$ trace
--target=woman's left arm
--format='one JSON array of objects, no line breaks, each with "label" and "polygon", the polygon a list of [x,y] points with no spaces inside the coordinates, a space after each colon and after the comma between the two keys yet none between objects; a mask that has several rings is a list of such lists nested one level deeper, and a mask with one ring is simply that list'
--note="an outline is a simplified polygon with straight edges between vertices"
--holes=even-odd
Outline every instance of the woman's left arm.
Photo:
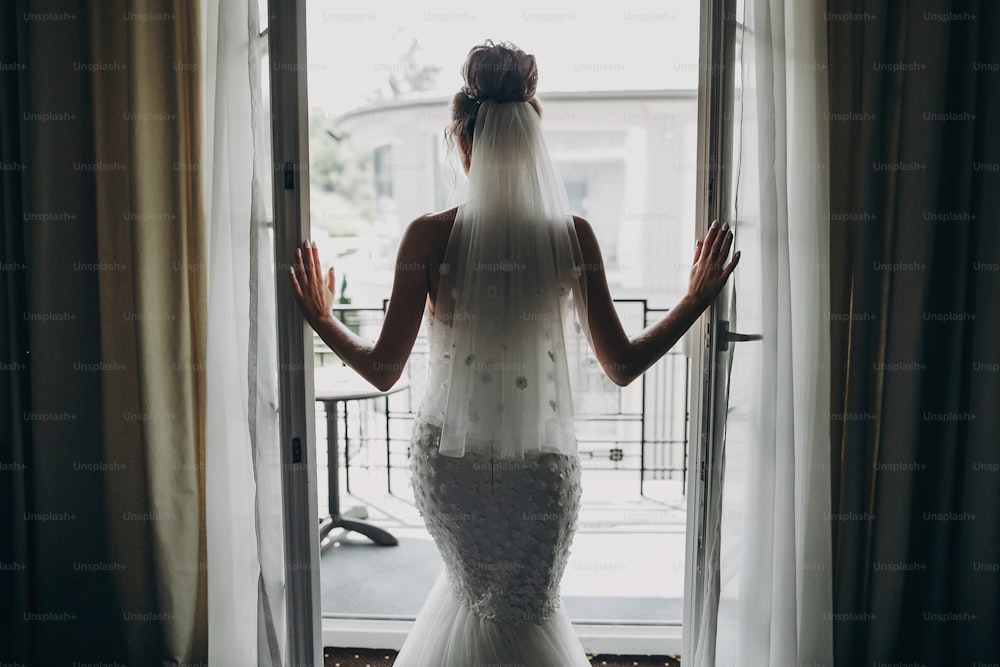
[{"label": "woman's left arm", "polygon": [[324,282],[317,248],[307,242],[296,251],[296,268],[289,272],[293,290],[305,318],[326,344],[346,363],[380,391],[385,391],[392,387],[399,379],[418,333],[428,294],[426,250],[428,235],[423,227],[427,223],[422,217],[409,224],[401,240],[394,272],[394,282],[387,311],[378,340],[374,345],[355,334],[331,313],[334,300],[334,270],[330,268]]}]

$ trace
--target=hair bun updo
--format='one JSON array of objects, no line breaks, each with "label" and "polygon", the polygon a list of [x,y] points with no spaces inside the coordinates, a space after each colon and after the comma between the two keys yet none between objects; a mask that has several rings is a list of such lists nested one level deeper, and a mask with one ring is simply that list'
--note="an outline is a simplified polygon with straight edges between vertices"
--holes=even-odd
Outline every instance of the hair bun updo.
[{"label": "hair bun updo", "polygon": [[475,121],[480,103],[488,100],[499,103],[514,102],[528,102],[541,117],[541,107],[535,96],[538,79],[538,72],[535,57],[509,42],[496,43],[487,39],[483,44],[475,46],[470,50],[462,67],[462,75],[466,86],[452,98],[452,122],[445,132],[445,137],[449,146],[454,146],[456,141],[467,149],[472,147]]},{"label": "hair bun updo", "polygon": [[462,69],[463,78],[470,93],[481,101],[488,100],[499,102],[526,102],[534,98],[537,86],[538,75],[535,57],[508,43],[494,44],[490,39],[470,50]]}]

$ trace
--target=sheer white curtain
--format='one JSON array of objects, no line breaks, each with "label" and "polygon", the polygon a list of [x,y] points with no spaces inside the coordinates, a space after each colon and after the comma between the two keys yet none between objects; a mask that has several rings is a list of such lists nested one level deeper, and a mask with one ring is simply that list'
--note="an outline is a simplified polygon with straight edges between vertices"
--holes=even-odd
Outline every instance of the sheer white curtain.
[{"label": "sheer white curtain", "polygon": [[271,195],[269,117],[264,111],[267,91],[266,37],[260,36],[257,0],[224,0],[203,3],[205,131],[204,180],[209,206],[209,273],[206,453],[209,661],[214,666],[284,665],[286,652],[285,593],[277,406],[278,402],[273,251],[269,227]]},{"label": "sheer white curtain", "polygon": [[825,3],[808,0],[745,0],[737,11],[738,29],[733,158],[736,247],[744,251],[736,275],[734,330],[763,333],[763,341],[738,343],[733,349],[722,508],[715,518],[721,523],[720,575],[717,625],[704,623],[700,645],[715,644],[714,664],[751,666],[832,665],[832,565],[830,527],[829,356],[829,213]]}]

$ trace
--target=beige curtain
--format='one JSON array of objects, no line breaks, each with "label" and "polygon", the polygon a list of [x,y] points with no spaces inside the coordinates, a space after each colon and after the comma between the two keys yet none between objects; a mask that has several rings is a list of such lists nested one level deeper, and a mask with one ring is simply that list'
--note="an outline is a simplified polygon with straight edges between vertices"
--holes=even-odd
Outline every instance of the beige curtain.
[{"label": "beige curtain", "polygon": [[1,11],[3,62],[19,66],[4,69],[0,121],[3,160],[23,165],[3,172],[4,262],[15,258],[21,268],[2,272],[5,318],[0,361],[17,366],[0,377],[4,393],[0,453],[12,508],[3,525],[10,561],[19,565],[9,574],[11,642],[0,647],[8,659],[26,664],[48,665],[114,661],[132,665],[201,664],[207,657],[204,478],[205,224],[200,187],[199,6],[187,0],[142,3],[102,2],[6,3]]},{"label": "beige curtain", "polygon": [[998,447],[1000,304],[1000,128],[995,117],[1000,105],[1000,5],[992,1],[934,2],[828,0],[831,163],[832,500],[836,664],[989,664],[1000,660],[1000,576],[1000,451]]}]

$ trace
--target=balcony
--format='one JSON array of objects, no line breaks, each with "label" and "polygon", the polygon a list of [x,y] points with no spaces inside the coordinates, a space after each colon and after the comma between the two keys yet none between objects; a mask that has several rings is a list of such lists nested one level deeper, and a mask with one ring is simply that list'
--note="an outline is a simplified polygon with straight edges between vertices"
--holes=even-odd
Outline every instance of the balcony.
[{"label": "balcony", "polygon": [[[620,388],[605,380],[601,388],[604,399],[577,406],[579,452],[583,470],[583,498],[578,529],[562,585],[563,603],[588,650],[679,651],[683,596],[690,368],[686,354],[674,350],[628,388]],[[400,541],[397,547],[379,547],[361,534],[334,529],[323,543],[321,561],[321,604],[326,645],[397,647],[444,564],[417,511],[409,483],[408,452],[412,425],[424,387],[428,343],[421,331],[402,380],[407,388],[389,396],[342,403],[339,413],[340,503],[342,514],[362,518],[392,533]],[[327,515],[327,420],[322,406],[316,406],[319,516]],[[338,307],[338,316],[364,337],[375,338],[386,306],[379,308]],[[649,308],[644,298],[615,301],[624,321],[652,322],[666,311]],[[342,362],[317,338],[314,350],[317,378]]]}]

